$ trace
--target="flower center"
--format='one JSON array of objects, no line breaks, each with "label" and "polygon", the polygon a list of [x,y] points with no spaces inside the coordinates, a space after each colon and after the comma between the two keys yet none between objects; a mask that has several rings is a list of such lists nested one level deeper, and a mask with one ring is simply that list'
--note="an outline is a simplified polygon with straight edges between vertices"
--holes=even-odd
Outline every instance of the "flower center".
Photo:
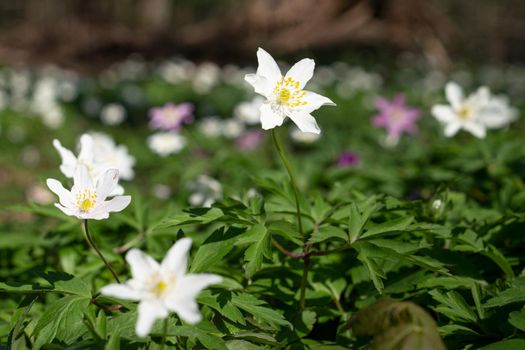
[{"label": "flower center", "polygon": [[162,280],[161,280],[159,281],[158,281],[154,288],[152,290],[153,293],[158,296],[163,295],[166,290],[168,286],[167,283]]},{"label": "flower center", "polygon": [[460,119],[465,120],[471,119],[473,112],[472,114],[472,110],[469,106],[463,105],[459,108],[459,109],[457,113]]},{"label": "flower center", "polygon": [[300,83],[292,78],[291,77],[287,77],[278,82],[274,88],[273,93],[275,97],[275,101],[277,105],[281,106],[285,106],[293,108],[308,104],[303,99],[306,94],[300,87]]},{"label": "flower center", "polygon": [[85,190],[77,192],[76,197],[76,204],[80,210],[80,211],[85,212],[89,211],[90,210],[96,205],[97,199],[97,195],[96,191],[87,189],[89,190]]}]

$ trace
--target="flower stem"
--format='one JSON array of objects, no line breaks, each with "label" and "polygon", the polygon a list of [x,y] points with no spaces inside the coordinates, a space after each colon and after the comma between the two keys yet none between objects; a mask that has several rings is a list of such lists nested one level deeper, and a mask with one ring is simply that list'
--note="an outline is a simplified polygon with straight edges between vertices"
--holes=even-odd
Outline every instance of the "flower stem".
[{"label": "flower stem", "polygon": [[290,164],[287,158],[276,134],[275,129],[272,129],[272,137],[275,145],[277,149],[282,162],[287,171],[290,178],[294,194],[296,206],[297,220],[299,231],[303,237],[305,232],[303,230],[301,216],[302,216],[301,211],[299,199],[297,186],[296,179],[293,172]]},{"label": "flower stem", "polygon": [[88,226],[88,219],[84,220],[84,235],[87,242],[90,247],[95,250],[97,254],[101,259],[104,263],[113,276],[117,282],[117,283],[121,283],[117,275],[113,269],[110,264],[105,258],[101,252],[97,247],[93,239],[90,234]]},{"label": "flower stem", "polygon": [[309,257],[308,255],[304,257],[303,262],[304,263],[303,268],[303,273],[301,281],[300,290],[300,299],[299,306],[301,311],[305,309],[305,296],[307,280],[308,276],[308,272],[310,264],[310,255]]},{"label": "flower stem", "polygon": [[[297,185],[296,179],[291,166],[288,160],[276,134],[275,129],[272,129],[272,137],[282,162],[288,173],[294,193],[296,207],[297,221],[299,231],[305,241],[302,254],[303,264],[303,273],[300,288],[300,298],[299,305],[301,312],[305,307],[305,296],[308,273],[310,262],[310,258],[309,247],[306,243],[306,239],[302,224],[302,217]],[[272,241],[273,245],[277,247],[281,252],[285,253],[285,249],[274,240]],[[289,256],[295,258],[294,256],[287,254]]]},{"label": "flower stem", "polygon": [[166,342],[168,327],[168,317],[164,319],[163,332],[161,343],[159,349],[159,350],[163,350]]}]

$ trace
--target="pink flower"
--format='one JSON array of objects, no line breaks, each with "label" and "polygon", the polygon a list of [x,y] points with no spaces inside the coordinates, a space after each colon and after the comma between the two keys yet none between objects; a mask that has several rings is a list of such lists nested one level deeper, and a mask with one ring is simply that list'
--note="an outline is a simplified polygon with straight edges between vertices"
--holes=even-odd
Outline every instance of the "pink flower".
[{"label": "pink flower", "polygon": [[152,108],[149,113],[150,121],[150,128],[168,131],[179,130],[183,123],[189,123],[193,121],[193,114],[194,106],[190,103],[183,103],[176,105],[172,103],[169,103],[161,107]]},{"label": "pink flower", "polygon": [[250,151],[255,149],[259,147],[263,140],[264,136],[263,132],[258,129],[255,129],[247,131],[237,138],[236,143],[237,147],[242,151]]},{"label": "pink flower", "polygon": [[376,127],[384,127],[387,131],[387,142],[391,145],[397,144],[402,133],[415,134],[418,130],[416,125],[416,121],[420,116],[420,112],[418,109],[407,106],[403,95],[397,95],[391,102],[381,97],[376,98],[375,103],[376,107],[380,112],[372,118],[372,124]]},{"label": "pink flower", "polygon": [[354,167],[358,165],[360,161],[360,158],[358,154],[354,152],[343,152],[339,157],[337,161],[337,165],[341,167]]}]

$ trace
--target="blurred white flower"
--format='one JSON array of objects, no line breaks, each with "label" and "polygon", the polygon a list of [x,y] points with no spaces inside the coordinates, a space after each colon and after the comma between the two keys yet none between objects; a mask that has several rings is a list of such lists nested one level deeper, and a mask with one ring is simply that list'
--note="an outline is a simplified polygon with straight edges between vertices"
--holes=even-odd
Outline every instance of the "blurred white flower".
[{"label": "blurred white flower", "polygon": [[186,141],[184,137],[178,133],[174,132],[159,132],[149,137],[147,141],[149,148],[155,153],[163,157],[173,154],[179,153],[186,145]]},{"label": "blurred white flower", "polygon": [[[59,140],[53,140],[53,145],[59,153],[62,159],[60,170],[67,178],[73,178],[76,169],[81,165],[86,166],[91,176],[96,179],[109,169],[116,169],[122,174],[122,178],[129,180],[134,177],[133,167],[135,160],[128,152],[126,146],[117,146],[109,136],[101,133],[94,133],[92,134],[82,134],[79,140],[79,152],[77,156],[72,152],[62,146]],[[125,192],[121,186],[117,186],[113,195],[118,194]]]},{"label": "blurred white flower", "polygon": [[304,132],[297,128],[293,128],[290,133],[292,140],[298,143],[309,144],[313,143],[319,140],[320,136],[319,134]]},{"label": "blurred white flower", "polygon": [[75,216],[80,219],[92,219],[99,220],[108,218],[110,212],[119,212],[128,206],[131,200],[131,196],[116,196],[108,201],[104,200],[117,188],[118,182],[118,169],[109,169],[96,180],[89,174],[87,167],[82,165],[76,168],[73,179],[74,183],[70,191],[66,190],[58,180],[52,179],[47,179],[46,183],[50,190],[56,194],[59,198],[59,203],[55,203],[56,207],[69,216]]},{"label": "blurred white flower", "polygon": [[271,55],[260,47],[257,52],[258,61],[259,65],[256,74],[247,74],[244,79],[253,86],[255,92],[265,97],[266,101],[260,108],[260,112],[262,128],[266,130],[281,126],[287,116],[304,132],[320,133],[320,130],[315,119],[310,113],[325,105],[336,105],[328,98],[303,89],[307,82],[312,78],[315,64],[314,60],[306,58],[298,62],[283,76],[277,64]]},{"label": "blurred white flower", "polygon": [[517,111],[509,106],[505,98],[492,96],[488,87],[480,87],[476,92],[471,94],[466,99],[463,94],[463,91],[459,85],[453,82],[449,82],[445,87],[446,97],[451,105],[436,105],[432,107],[432,113],[436,119],[445,125],[444,135],[448,137],[454,136],[461,128],[480,138],[484,138],[486,134],[486,128],[500,128],[506,126],[517,118]]},{"label": "blurred white flower", "polygon": [[244,130],[244,126],[240,121],[236,119],[231,118],[226,120],[221,121],[221,131],[223,136],[229,139],[234,139],[238,137],[242,134]]},{"label": "blurred white flower", "polygon": [[216,86],[219,81],[220,75],[220,68],[215,64],[210,62],[206,62],[198,66],[196,70],[192,80],[193,88],[198,94],[205,94],[209,92],[212,88]]},{"label": "blurred white flower", "polygon": [[162,184],[155,184],[152,189],[153,194],[156,198],[165,200],[169,198],[171,195],[171,190],[169,186]]},{"label": "blurred white flower", "polygon": [[136,334],[141,337],[148,336],[156,320],[165,319],[171,312],[175,312],[181,319],[190,324],[197,324],[202,318],[196,300],[197,295],[205,288],[213,284],[222,283],[222,277],[212,274],[187,274],[187,261],[192,242],[191,238],[184,238],[177,241],[170,249],[160,264],[141,250],[133,249],[127,253],[126,260],[131,268],[132,278],[123,284],[111,284],[101,288],[101,294],[127,300],[138,301],[138,317],[135,329]]},{"label": "blurred white flower", "polygon": [[89,134],[93,140],[93,144],[94,160],[98,167],[105,168],[115,168],[119,170],[119,178],[126,180],[132,180],[134,177],[134,172],[133,168],[136,162],[135,158],[129,154],[128,149],[125,145],[117,145],[113,139],[106,134],[99,132],[90,132]]},{"label": "blurred white flower", "polygon": [[260,109],[265,100],[262,96],[257,96],[250,101],[242,102],[235,107],[234,112],[234,117],[240,121],[248,125],[254,125],[260,123]]},{"label": "blurred white flower", "polygon": [[114,103],[110,103],[103,107],[101,113],[101,119],[104,124],[111,126],[119,125],[125,120],[126,116],[126,110],[122,105]]},{"label": "blurred white flower", "polygon": [[195,70],[195,65],[191,62],[186,60],[178,59],[174,61],[167,61],[160,65],[158,70],[158,74],[166,81],[173,84],[176,84],[190,80],[193,75]]},{"label": "blurred white flower", "polygon": [[214,116],[210,116],[210,117],[203,118],[199,124],[199,131],[204,135],[210,137],[217,137],[222,135],[222,120],[219,118]]},{"label": "blurred white flower", "polygon": [[206,175],[199,175],[194,181],[189,184],[188,188],[192,193],[188,200],[191,206],[196,207],[210,207],[214,202],[222,197],[222,186],[217,180]]}]

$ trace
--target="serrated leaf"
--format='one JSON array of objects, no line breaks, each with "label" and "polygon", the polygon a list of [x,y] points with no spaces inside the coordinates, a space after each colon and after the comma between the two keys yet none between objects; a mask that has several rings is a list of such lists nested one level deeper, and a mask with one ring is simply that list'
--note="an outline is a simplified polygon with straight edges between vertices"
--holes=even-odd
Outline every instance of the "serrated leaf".
[{"label": "serrated leaf", "polygon": [[267,307],[265,302],[256,298],[252,295],[244,293],[242,294],[232,294],[232,303],[239,308],[249,313],[255,317],[265,321],[271,324],[277,325],[286,326],[291,328],[292,326],[283,316],[283,315],[271,308]]},{"label": "serrated leaf", "polygon": [[83,319],[84,311],[88,306],[90,302],[90,298],[74,295],[68,295],[56,301],[48,307],[44,313],[40,318],[33,332],[36,337],[34,348],[37,350],[44,345],[49,343],[56,338],[68,344],[72,342],[84,333],[85,327],[82,321]]},{"label": "serrated leaf", "polygon": [[224,256],[230,252],[233,249],[235,238],[244,232],[242,229],[231,227],[227,230],[223,227],[222,227],[211,234],[202,244],[197,251],[194,257],[191,265],[190,272],[196,273],[208,270],[212,266],[219,262]]},{"label": "serrated leaf", "polygon": [[250,229],[248,234],[256,238],[256,241],[252,244],[246,250],[244,255],[244,259],[246,262],[245,268],[246,276],[250,278],[261,268],[263,257],[270,255],[270,249],[271,235],[267,229],[262,225],[257,225]]},{"label": "serrated leaf", "polygon": [[365,232],[360,235],[360,239],[370,238],[389,233],[399,231],[403,231],[407,229],[414,219],[413,217],[409,216],[407,217],[403,217],[392,220],[387,221],[379,224],[374,224],[369,222],[365,227]]},{"label": "serrated leaf", "polygon": [[175,217],[168,218],[158,224],[156,228],[163,228],[191,224],[208,224],[216,220],[220,219],[224,215],[221,209],[213,207],[215,208],[197,208],[191,209],[184,213],[173,216]]},{"label": "serrated leaf", "polygon": [[313,233],[308,241],[308,243],[312,244],[322,242],[328,240],[340,240],[346,242],[348,238],[347,233],[341,228],[329,225],[322,225],[318,230]]},{"label": "serrated leaf", "polygon": [[456,321],[460,321],[477,322],[478,318],[474,312],[461,295],[455,291],[450,291],[446,293],[442,293],[437,290],[433,290],[428,293],[435,299],[443,305],[438,305],[435,309],[439,312],[443,314],[452,320]]},{"label": "serrated leaf", "polygon": [[354,202],[350,205],[349,225],[348,236],[350,242],[354,242],[359,239],[365,225],[369,219],[372,213],[380,208],[380,204],[376,203],[376,197],[372,197],[358,205]]}]

